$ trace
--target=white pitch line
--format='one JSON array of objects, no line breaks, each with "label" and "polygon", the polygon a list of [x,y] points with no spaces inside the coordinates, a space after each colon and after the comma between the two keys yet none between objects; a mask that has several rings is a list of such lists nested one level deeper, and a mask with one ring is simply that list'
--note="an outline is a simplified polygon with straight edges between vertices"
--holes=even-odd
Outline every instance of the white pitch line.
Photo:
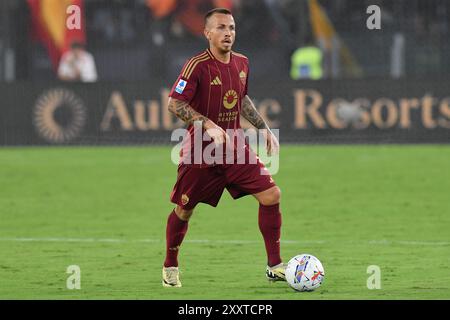
[{"label": "white pitch line", "polygon": [[[82,242],[80,243],[87,242],[126,243],[157,243],[164,242],[164,239],[122,239],[88,238],[56,238],[52,237],[50,238],[0,238],[0,242]],[[262,241],[250,240],[219,240],[199,239],[197,240],[193,239],[191,240],[185,240],[184,243],[215,244],[228,244],[233,245],[254,244],[258,244]],[[282,240],[281,243],[292,244],[322,244],[326,242],[322,240],[314,241],[302,241]]]},{"label": "white pitch line", "polygon": [[419,241],[398,241],[396,242],[402,245],[422,245],[439,246],[446,246],[450,244],[450,242],[443,241],[435,242],[424,242],[426,243]]},{"label": "white pitch line", "polygon": [[[40,238],[36,237],[6,237],[4,238],[0,238],[0,242],[53,242],[92,243],[162,243],[166,241],[163,239],[125,239],[103,238],[75,238],[53,237],[44,237]],[[285,244],[306,245],[322,245],[330,242],[345,245],[356,245],[360,244],[373,245],[383,245],[387,246],[392,245],[419,246],[450,246],[450,241],[412,241],[400,240],[396,241],[384,240],[356,241],[357,240],[341,241],[313,240],[307,241],[285,240],[281,240],[281,243]],[[254,244],[260,244],[263,240],[221,240],[199,239],[190,239],[183,242],[187,243],[208,244],[239,245]]]}]

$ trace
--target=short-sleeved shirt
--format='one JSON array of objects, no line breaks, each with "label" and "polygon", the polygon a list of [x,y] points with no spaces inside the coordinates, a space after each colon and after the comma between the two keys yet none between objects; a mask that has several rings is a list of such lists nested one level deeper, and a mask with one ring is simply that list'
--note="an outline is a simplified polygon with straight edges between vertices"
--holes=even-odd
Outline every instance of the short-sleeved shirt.
[{"label": "short-sleeved shirt", "polygon": [[[208,118],[223,129],[240,129],[240,118],[241,104],[248,90],[248,84],[249,66],[247,57],[232,51],[229,63],[224,63],[216,59],[210,50],[208,49],[200,54],[193,57],[186,62],[178,78],[171,89],[169,96],[187,103],[195,110]],[[194,128],[191,124],[188,128],[192,140]],[[201,145],[203,149],[212,142],[206,142]],[[193,144],[191,144],[191,150],[193,153]],[[183,147],[183,153],[187,150]]]},{"label": "short-sleeved shirt", "polygon": [[92,55],[85,51],[81,53],[79,57],[75,57],[72,51],[67,51],[62,57],[58,68],[58,72],[59,76],[64,76],[72,78],[76,75],[78,70],[80,73],[80,81],[85,82],[96,82],[98,77],[94,59]]}]

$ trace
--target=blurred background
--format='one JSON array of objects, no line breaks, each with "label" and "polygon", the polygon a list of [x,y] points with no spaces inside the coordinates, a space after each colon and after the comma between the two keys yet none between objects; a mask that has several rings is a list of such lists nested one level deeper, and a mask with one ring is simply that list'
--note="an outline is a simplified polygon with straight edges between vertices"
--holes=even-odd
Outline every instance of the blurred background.
[{"label": "blurred background", "polygon": [[[185,60],[206,46],[202,32],[204,13],[214,7],[225,7],[231,9],[237,22],[237,37],[236,50],[244,52],[251,58],[253,73],[282,78],[289,75],[291,54],[313,37],[326,53],[325,78],[393,76],[423,76],[448,74],[450,66],[449,43],[449,2],[444,0],[360,0],[311,1],[305,0],[92,0],[77,1],[53,0],[2,0],[1,4],[0,51],[2,66],[0,74],[3,81],[29,80],[34,81],[50,80],[55,78],[50,57],[44,41],[36,35],[36,30],[33,26],[33,18],[40,14],[40,9],[33,8],[38,2],[42,6],[58,6],[57,2],[66,6],[76,2],[81,6],[84,23],[83,31],[87,48],[95,58],[100,80],[108,81],[123,80],[173,80]],[[320,43],[320,33],[312,27],[312,23],[321,24],[320,12],[311,14],[316,6],[327,16],[330,27],[336,31],[327,38],[332,44]],[[366,29],[366,9],[371,5],[378,5],[381,9],[381,33]],[[339,59],[337,51],[348,48],[348,59]],[[53,20],[58,13],[55,7],[46,19]]]},{"label": "blurred background", "polygon": [[[448,142],[448,128],[450,124],[450,108],[447,103],[445,81],[450,70],[449,16],[450,2],[442,0],[128,0],[4,0],[0,2],[0,82],[3,88],[4,110],[9,100],[13,111],[2,114],[3,124],[0,144],[94,143],[107,140],[120,142],[121,136],[128,135],[122,142],[167,142],[167,130],[182,125],[164,113],[165,97],[187,59],[203,50],[207,44],[203,36],[203,15],[213,7],[225,7],[232,11],[237,24],[237,40],[234,49],[250,58],[250,94],[258,103],[258,107],[271,124],[284,129],[286,141],[317,142],[347,142],[358,141],[393,142],[403,141]],[[73,93],[79,104],[78,112],[84,117],[77,126],[88,129],[82,134],[71,134],[72,138],[48,139],[49,135],[61,135],[77,112],[73,108],[64,113],[64,103],[59,103],[49,120],[48,112],[40,118],[36,116],[41,94],[58,84]],[[75,42],[85,56],[81,66],[84,75],[75,76],[71,70],[72,46]],[[19,120],[18,104],[33,118],[34,130],[30,121],[20,129],[10,123]],[[368,10],[373,4],[379,8],[378,28],[368,28],[377,12]],[[39,131],[39,124],[47,123],[48,135]],[[142,115],[142,121],[132,119],[133,109],[135,115]],[[117,107],[121,102],[129,120]],[[85,116],[83,108],[94,114]],[[130,133],[136,131],[131,141]]]},{"label": "blurred background", "polygon": [[[450,0],[0,0],[0,299],[183,299],[327,299],[448,299],[450,295],[450,147]],[[271,171],[282,192],[283,231],[282,250],[285,261],[302,252],[310,252],[322,260],[328,277],[323,288],[308,295],[295,295],[287,286],[263,284],[266,254],[256,220],[257,204],[250,196],[236,202],[225,192],[217,209],[198,205],[180,256],[183,292],[166,291],[161,285],[161,264],[164,259],[166,216],[174,208],[168,199],[176,179],[177,154],[171,134],[184,124],[167,110],[168,94],[187,59],[205,50],[207,43],[202,35],[204,14],[213,7],[226,7],[233,12],[238,30],[234,49],[250,58],[249,95],[271,128],[280,129],[281,153],[268,161],[263,152],[258,155]],[[81,290],[69,290],[73,267],[81,268]],[[372,267],[381,268],[382,290],[368,290],[375,276]],[[201,265],[202,277],[193,271]],[[251,125],[241,118],[243,128]]]}]

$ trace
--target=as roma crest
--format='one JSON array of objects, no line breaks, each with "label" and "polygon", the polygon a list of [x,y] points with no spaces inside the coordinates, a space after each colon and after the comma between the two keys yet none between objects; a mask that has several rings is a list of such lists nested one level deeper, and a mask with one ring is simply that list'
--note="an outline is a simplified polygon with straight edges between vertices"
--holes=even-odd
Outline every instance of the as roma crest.
[{"label": "as roma crest", "polygon": [[183,206],[185,205],[189,202],[189,198],[186,194],[182,194],[181,201]]}]

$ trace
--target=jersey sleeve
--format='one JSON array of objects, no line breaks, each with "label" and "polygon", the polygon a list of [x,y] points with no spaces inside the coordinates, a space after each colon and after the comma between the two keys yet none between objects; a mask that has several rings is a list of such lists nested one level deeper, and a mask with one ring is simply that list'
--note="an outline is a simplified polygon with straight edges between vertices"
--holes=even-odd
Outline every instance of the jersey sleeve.
[{"label": "jersey sleeve", "polygon": [[250,67],[249,69],[249,64],[248,59],[245,64],[246,66],[246,78],[244,90],[243,93],[244,91],[244,98],[246,94],[247,96],[248,94],[248,89],[249,77]]},{"label": "jersey sleeve", "polygon": [[193,99],[199,85],[199,78],[198,71],[199,73],[198,67],[189,70],[190,65],[188,60],[183,68],[181,72],[173,86],[168,96],[188,103],[190,103]]},{"label": "jersey sleeve", "polygon": [[249,75],[249,69],[247,64],[247,70],[246,81],[244,91],[244,96],[247,95],[248,95],[248,91]]}]

